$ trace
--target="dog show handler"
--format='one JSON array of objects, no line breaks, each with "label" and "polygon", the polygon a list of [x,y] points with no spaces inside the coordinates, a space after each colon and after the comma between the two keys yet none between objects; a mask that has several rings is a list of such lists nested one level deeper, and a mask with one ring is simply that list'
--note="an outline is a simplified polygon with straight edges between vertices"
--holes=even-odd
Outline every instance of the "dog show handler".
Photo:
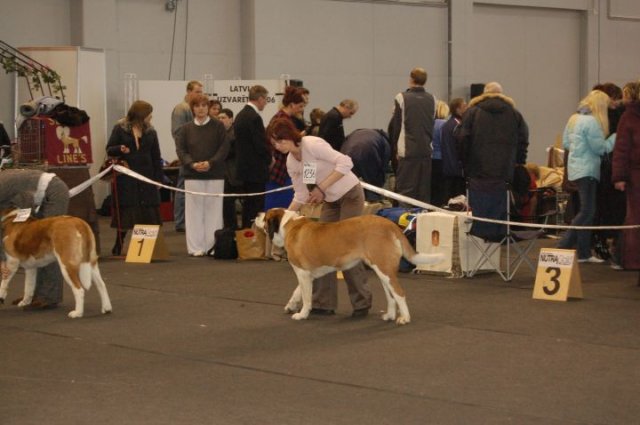
[{"label": "dog show handler", "polygon": [[[276,150],[287,155],[287,169],[294,187],[294,198],[288,209],[297,212],[304,204],[311,203],[315,204],[322,203],[321,222],[334,222],[361,215],[364,207],[364,192],[356,175],[352,172],[353,162],[349,157],[335,150],[323,139],[313,136],[302,136],[289,119],[277,119],[272,122],[267,130],[268,138]],[[372,301],[372,295],[368,284],[364,265],[360,262],[354,267],[343,272],[353,310],[352,317],[362,317],[368,314]],[[313,281],[313,303],[312,314],[333,315],[337,306],[337,278],[335,273],[329,273]]]},{"label": "dog show handler", "polygon": [[[69,202],[69,190],[66,184],[54,174],[32,169],[5,169],[0,172],[0,211],[17,208],[32,208],[34,217],[42,218],[67,214]],[[54,262],[38,270],[35,293],[32,303],[23,309],[27,310],[55,308],[62,301],[64,280],[58,264]],[[5,273],[5,259],[4,246],[0,243],[0,258],[2,262],[2,273]],[[2,237],[0,233],[0,242]]]}]

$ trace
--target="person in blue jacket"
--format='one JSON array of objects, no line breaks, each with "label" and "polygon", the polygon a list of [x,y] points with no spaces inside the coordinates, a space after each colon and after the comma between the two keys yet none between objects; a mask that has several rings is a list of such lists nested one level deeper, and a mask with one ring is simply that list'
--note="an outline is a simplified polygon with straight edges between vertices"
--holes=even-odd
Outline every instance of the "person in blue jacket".
[{"label": "person in blue jacket", "polygon": [[[570,224],[574,226],[588,226],[593,224],[596,207],[596,195],[597,185],[600,178],[600,170],[601,156],[612,151],[615,143],[615,133],[609,136],[609,124],[607,112],[610,99],[607,94],[599,90],[593,90],[579,103],[577,112],[570,117],[563,134],[563,148],[569,150],[567,169],[568,180],[577,183],[581,209]],[[591,231],[569,229],[559,242],[558,247],[564,249],[577,248],[578,262],[600,263],[604,261],[592,255],[591,250]]]}]

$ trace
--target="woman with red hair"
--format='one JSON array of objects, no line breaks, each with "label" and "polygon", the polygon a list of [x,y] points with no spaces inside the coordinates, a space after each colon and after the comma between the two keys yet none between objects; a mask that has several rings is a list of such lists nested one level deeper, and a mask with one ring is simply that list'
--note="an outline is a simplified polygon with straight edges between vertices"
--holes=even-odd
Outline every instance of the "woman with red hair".
[{"label": "woman with red hair", "polygon": [[[267,130],[267,136],[275,150],[286,156],[286,166],[294,187],[294,196],[288,208],[297,212],[305,203],[322,204],[320,222],[333,222],[361,215],[364,207],[364,192],[356,175],[351,171],[353,163],[350,157],[335,150],[323,139],[313,136],[302,136],[290,119],[280,118],[272,121]],[[366,316],[371,306],[371,295],[364,266],[360,263],[351,269],[343,271],[353,309],[352,317]],[[337,306],[337,294],[336,273],[330,273],[313,281],[313,305],[312,314],[320,314],[329,315],[334,314]]]},{"label": "woman with red hair", "polygon": [[[306,104],[302,89],[291,86],[287,86],[282,101],[283,106],[273,117],[270,122],[279,119],[289,119],[294,126],[294,128],[299,120],[293,119],[303,111]],[[287,172],[286,163],[286,155],[274,149],[269,145],[272,152],[273,160],[270,172],[269,180],[266,185],[266,191],[267,191],[291,185],[291,178]],[[269,193],[265,197],[265,210],[280,207],[286,208],[290,203],[293,197],[293,190],[287,190]],[[304,127],[296,129],[301,132],[304,131]]]}]

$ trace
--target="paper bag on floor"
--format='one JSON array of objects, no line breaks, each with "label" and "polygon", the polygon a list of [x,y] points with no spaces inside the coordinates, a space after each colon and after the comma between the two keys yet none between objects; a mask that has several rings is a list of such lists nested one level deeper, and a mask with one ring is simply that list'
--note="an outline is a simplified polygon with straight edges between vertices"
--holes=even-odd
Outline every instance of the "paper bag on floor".
[{"label": "paper bag on floor", "polygon": [[236,231],[236,241],[238,253],[238,260],[262,260],[266,259],[265,252],[266,254],[266,234],[262,231],[257,229],[255,225],[251,228],[242,229]]}]

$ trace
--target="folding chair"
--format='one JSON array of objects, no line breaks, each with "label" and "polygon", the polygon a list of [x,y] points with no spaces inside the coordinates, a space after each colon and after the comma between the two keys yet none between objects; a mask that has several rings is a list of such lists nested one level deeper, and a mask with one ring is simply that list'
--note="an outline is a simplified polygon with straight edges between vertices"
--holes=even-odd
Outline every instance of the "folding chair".
[{"label": "folding chair", "polygon": [[520,202],[518,202],[517,197],[512,194],[512,201],[510,205],[515,209],[510,213],[511,220],[525,223],[548,224],[556,224],[557,213],[558,195],[557,191],[552,187],[542,187],[529,190],[524,205]]},{"label": "folding chair", "polygon": [[[519,230],[506,219],[511,216],[512,206],[512,197],[509,185],[504,182],[470,180],[468,187],[468,201],[474,217],[478,217],[506,221],[506,224],[490,223],[478,221],[474,221],[467,235],[472,244],[480,254],[476,264],[471,267],[467,273],[467,277],[472,277],[488,262],[504,281],[511,281],[522,263],[526,263],[535,274],[536,269],[534,264],[529,257],[529,253],[534,246],[537,239],[545,233],[541,230]],[[506,258],[505,262],[506,270],[502,270],[500,262],[496,263],[491,256],[504,245],[506,249]]]}]

